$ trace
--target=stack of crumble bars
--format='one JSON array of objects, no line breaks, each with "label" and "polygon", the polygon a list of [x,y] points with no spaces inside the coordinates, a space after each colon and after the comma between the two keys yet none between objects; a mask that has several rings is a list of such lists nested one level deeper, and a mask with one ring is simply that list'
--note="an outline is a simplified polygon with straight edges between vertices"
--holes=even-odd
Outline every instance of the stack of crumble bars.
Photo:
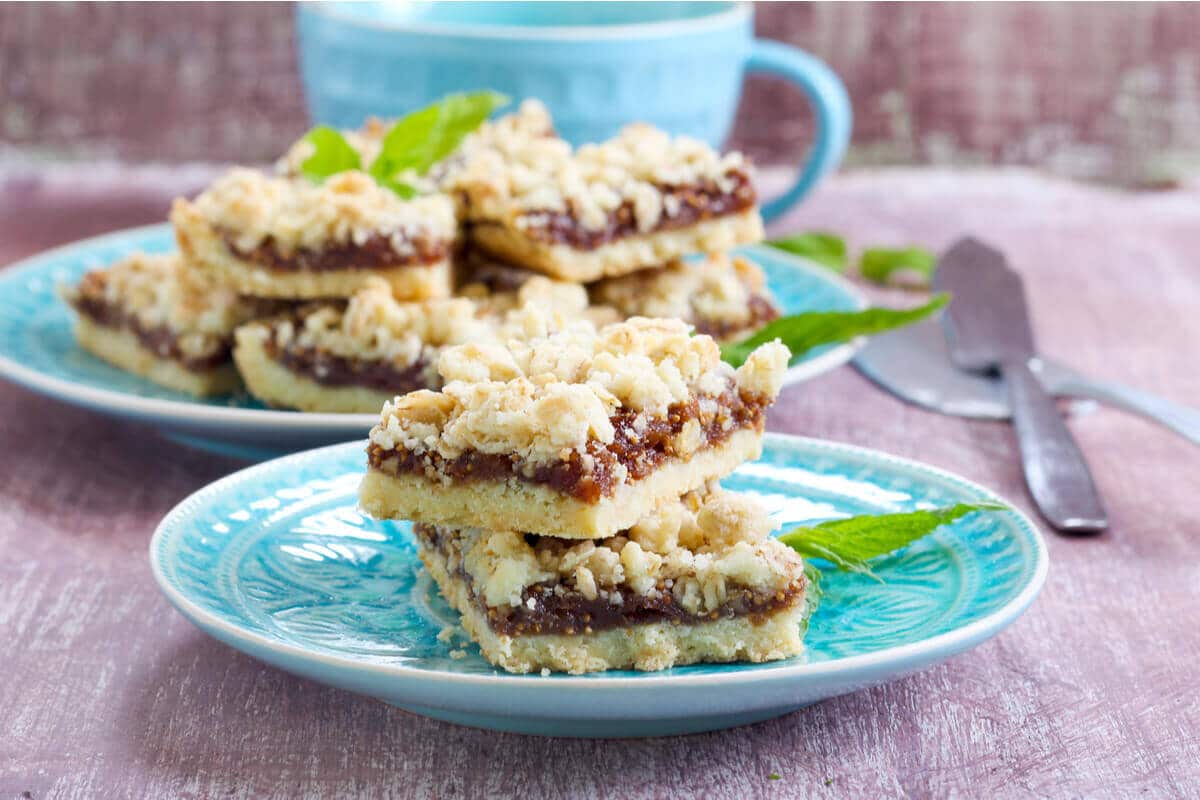
[{"label": "stack of crumble bars", "polygon": [[802,559],[771,535],[771,519],[752,499],[720,490],[718,480],[760,452],[765,413],[780,389],[790,352],[779,342],[762,345],[736,370],[720,359],[717,342],[678,320],[636,318],[599,327],[580,317],[581,304],[554,312],[529,305],[507,312],[496,338],[444,348],[436,365],[443,387],[402,395],[386,405],[367,445],[369,468],[360,490],[360,505],[377,518],[413,520],[421,559],[487,660],[511,672],[558,671],[577,673],[613,669],[657,670],[695,662],[768,661],[800,654],[805,585]]},{"label": "stack of crumble bars", "polygon": [[[765,411],[779,392],[790,354],[779,342],[762,345],[737,370],[721,360],[718,342],[742,339],[778,314],[758,268],[726,252],[762,238],[762,227],[748,165],[739,154],[719,155],[701,143],[634,124],[606,143],[573,148],[557,136],[543,106],[528,101],[516,112],[484,125],[425,175],[406,176],[418,196],[405,200],[358,170],[339,173],[318,184],[301,176],[311,145],[299,141],[280,159],[273,174],[242,168],[231,169],[193,201],[177,200],[171,213],[180,251],[178,255],[133,255],[68,289],[82,347],[122,368],[194,395],[222,394],[242,387],[269,405],[313,411],[383,412],[371,433],[360,503],[377,518],[413,520],[421,558],[486,658],[510,672],[657,669],[703,661],[774,660],[800,653],[805,584],[801,557],[772,537],[770,519],[752,500],[720,490],[718,480],[760,453]],[[345,136],[366,164],[377,154],[388,126],[376,121]]]},{"label": "stack of crumble bars", "polygon": [[[233,168],[192,201],[177,199],[171,213],[180,253],[164,256],[137,254],[88,275],[65,295],[79,315],[80,345],[117,366],[174,389],[203,397],[245,390],[270,406],[313,411],[372,413],[397,394],[442,387],[436,360],[446,348],[495,340],[506,314],[534,302],[553,312],[563,297],[587,297],[581,316],[598,324],[640,316],[678,318],[721,341],[741,339],[778,315],[758,268],[725,252],[763,235],[748,163],[737,153],[720,155],[698,142],[634,124],[609,142],[573,148],[555,134],[549,115],[537,101],[527,101],[516,111],[480,127],[428,174],[408,176],[419,195],[405,200],[357,170],[342,172],[317,185],[300,174],[312,147],[304,140],[292,146],[271,172]],[[376,120],[345,137],[368,164],[380,148],[388,126]],[[680,260],[690,253],[706,254],[700,262]]]}]

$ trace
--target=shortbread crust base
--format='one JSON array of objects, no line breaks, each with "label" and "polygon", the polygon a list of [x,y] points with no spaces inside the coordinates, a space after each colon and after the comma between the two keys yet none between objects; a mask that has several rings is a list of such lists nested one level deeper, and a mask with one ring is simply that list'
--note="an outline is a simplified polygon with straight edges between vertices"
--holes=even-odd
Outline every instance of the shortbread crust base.
[{"label": "shortbread crust base", "polygon": [[293,372],[272,358],[263,347],[264,329],[251,323],[236,330],[233,357],[251,395],[271,406],[311,412],[350,413],[379,413],[385,402],[392,400],[395,394],[357,386],[326,386],[306,376]]},{"label": "shortbread crust base", "polygon": [[419,555],[447,602],[461,614],[463,627],[480,648],[487,660],[511,673],[525,673],[545,669],[576,674],[616,669],[655,671],[692,663],[745,661],[760,662],[779,660],[799,655],[803,650],[801,627],[805,605],[801,596],[793,606],[785,608],[756,624],[748,617],[725,618],[696,624],[649,623],[609,629],[590,634],[563,635],[553,634],[510,636],[494,632],[471,596],[464,578],[447,573],[445,556],[435,550],[420,546]]},{"label": "shortbread crust base", "polygon": [[622,237],[591,250],[578,249],[564,244],[550,244],[531,239],[520,231],[499,223],[478,222],[469,230],[472,241],[484,250],[513,264],[535,270],[564,281],[589,282],[608,277],[615,277],[658,266],[674,259],[697,252],[718,253],[763,240],[764,232],[761,217],[756,207],[740,213],[707,220],[686,228]]},{"label": "shortbread crust base", "polygon": [[761,451],[762,432],[748,429],[736,432],[716,446],[696,452],[688,461],[669,460],[642,480],[618,486],[612,496],[603,497],[596,503],[586,503],[545,485],[510,478],[503,482],[482,480],[444,483],[417,473],[390,474],[370,467],[360,488],[359,502],[366,512],[379,519],[401,519],[458,527],[476,527],[495,530],[513,530],[571,539],[605,538],[633,526],[662,502],[673,501],[710,480],[727,475],[745,461],[757,458]]},{"label": "shortbread crust base", "polygon": [[77,320],[76,338],[82,348],[110,364],[170,389],[201,397],[229,394],[241,388],[240,377],[232,364],[224,364],[213,369],[202,371],[189,370],[173,359],[161,357],[141,344],[137,336],[130,331],[98,324],[82,314]]},{"label": "shortbread crust base", "polygon": [[274,270],[256,265],[236,257],[199,212],[189,204],[179,200],[171,213],[178,244],[187,262],[206,271],[213,279],[243,294],[257,297],[300,300],[348,297],[380,278],[387,282],[398,300],[423,300],[450,296],[453,288],[453,270],[449,257],[427,265],[410,265],[379,269],[309,270]]}]

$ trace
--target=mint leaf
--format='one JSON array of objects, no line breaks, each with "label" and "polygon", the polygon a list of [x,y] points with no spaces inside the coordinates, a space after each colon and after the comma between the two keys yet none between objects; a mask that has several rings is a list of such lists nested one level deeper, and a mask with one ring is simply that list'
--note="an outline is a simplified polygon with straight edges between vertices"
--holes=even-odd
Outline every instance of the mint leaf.
[{"label": "mint leaf", "polygon": [[399,181],[388,179],[379,179],[378,182],[384,187],[389,189],[403,199],[407,200],[412,199],[417,196],[418,192],[416,188],[408,184]]},{"label": "mint leaf", "polygon": [[381,184],[404,196],[415,194],[415,189],[403,182],[402,175],[407,171],[420,175],[456,150],[463,139],[481,125],[493,111],[507,104],[509,98],[494,92],[486,91],[450,95],[397,121],[384,137],[380,153],[369,167],[370,174]]},{"label": "mint leaf", "polygon": [[[902,513],[879,515],[862,515],[844,519],[830,520],[811,527],[795,528],[780,536],[779,540],[807,558],[818,558],[831,562],[839,569],[865,574],[878,579],[867,565],[870,559],[889,554],[931,533],[941,526],[977,511],[1007,510],[1005,505],[983,502]],[[806,572],[811,584],[811,573]]]},{"label": "mint leaf", "polygon": [[721,346],[722,359],[736,367],[741,365],[756,347],[779,338],[791,350],[793,363],[811,349],[822,344],[847,341],[862,335],[871,335],[904,326],[925,318],[944,307],[949,300],[949,295],[941,292],[924,305],[908,310],[873,308],[856,311],[810,312],[782,317],[771,322],[743,341]]},{"label": "mint leaf", "polygon": [[327,126],[318,126],[309,131],[302,139],[314,146],[314,153],[301,164],[301,173],[314,182],[320,182],[336,173],[359,168],[361,163],[359,154],[338,130]]},{"label": "mint leaf", "polygon": [[809,259],[825,266],[839,273],[844,273],[847,265],[847,246],[845,240],[837,235],[825,232],[815,231],[766,241],[766,245]]},{"label": "mint leaf", "polygon": [[919,246],[899,249],[881,248],[871,248],[864,251],[860,259],[859,270],[862,276],[868,280],[882,285],[889,283],[895,274],[903,272],[917,273],[921,285],[929,285],[936,263],[936,255]]},{"label": "mint leaf", "polygon": [[812,616],[815,612],[824,594],[820,584],[822,573],[818,567],[806,560],[804,564],[804,573],[806,581],[806,587],[804,597],[804,606],[801,616],[801,637],[806,633]]}]

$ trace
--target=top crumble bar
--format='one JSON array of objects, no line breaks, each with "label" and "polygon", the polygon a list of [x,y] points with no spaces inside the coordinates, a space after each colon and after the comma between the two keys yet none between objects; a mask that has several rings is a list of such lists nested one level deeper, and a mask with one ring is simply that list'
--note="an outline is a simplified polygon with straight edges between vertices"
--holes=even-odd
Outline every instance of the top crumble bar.
[{"label": "top crumble bar", "polygon": [[766,409],[779,391],[790,353],[778,342],[763,345],[737,370],[720,360],[717,344],[680,321],[637,318],[598,329],[587,322],[566,322],[530,308],[510,318],[497,342],[476,342],[444,350],[437,365],[445,384],[440,392],[422,391],[403,396],[386,405],[368,443],[370,469],[360,496],[365,509],[376,516],[491,529],[514,529],[567,538],[600,538],[630,526],[657,506],[728,472],[759,453]]}]

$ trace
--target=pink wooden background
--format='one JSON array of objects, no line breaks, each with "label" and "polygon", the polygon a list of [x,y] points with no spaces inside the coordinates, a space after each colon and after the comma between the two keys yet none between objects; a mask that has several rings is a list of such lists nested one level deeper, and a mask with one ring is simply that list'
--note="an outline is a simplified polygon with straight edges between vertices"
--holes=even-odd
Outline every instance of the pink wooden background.
[{"label": "pink wooden background", "polygon": [[[535,798],[968,797],[1200,798],[1200,511],[1200,450],[1143,421],[1105,409],[1071,420],[1110,511],[1112,529],[1097,539],[1050,538],[1051,571],[1044,593],[1024,617],[994,640],[933,669],[752,727],[699,736],[639,741],[570,741],[496,734],[434,722],[273,670],[203,635],[167,604],[149,574],[145,547],[156,523],[174,503],[241,464],[175,445],[132,423],[116,421],[0,384],[0,798],[521,797]],[[761,6],[759,34],[799,43],[832,63],[849,84],[858,116],[850,172],[827,180],[773,232],[820,227],[846,234],[853,246],[918,243],[938,250],[968,231],[1002,246],[1026,279],[1040,344],[1083,371],[1200,406],[1200,183],[1168,192],[1129,193],[1013,170],[874,169],[882,164],[1031,164],[1065,175],[1138,185],[1174,184],[1200,167],[1200,5],[864,5]],[[0,4],[0,264],[88,235],[163,219],[172,196],[201,188],[213,172],[190,161],[267,160],[305,126],[288,6],[18,5]],[[786,392],[769,419],[770,428],[873,447],[943,467],[990,486],[1030,511],[1009,426],[946,417],[903,404],[847,366]],[[803,104],[768,81],[749,87],[735,141],[765,163],[786,162],[806,140]],[[878,302],[912,302],[905,292],[865,287]]]},{"label": "pink wooden background", "polygon": [[[761,4],[756,14],[759,35],[795,43],[824,58],[844,77],[853,98],[857,120],[849,165],[916,163],[971,165],[991,163],[1039,165],[1059,174],[1136,185],[1168,185],[1200,168],[1200,4],[931,4]],[[290,5],[44,4],[0,4],[0,164],[46,158],[117,158],[131,161],[268,160],[307,125],[294,54],[292,11]],[[732,142],[768,164],[798,158],[807,139],[807,117],[801,99],[768,79],[752,80]]]},{"label": "pink wooden background", "polygon": [[[1081,798],[1200,798],[1200,514],[1197,503],[1200,449],[1140,419],[1104,409],[1070,420],[1106,501],[1112,529],[1097,539],[1049,536],[1050,572],[1045,588],[1027,614],[993,640],[930,670],[753,726],[698,736],[629,741],[554,740],[481,731],[428,720],[283,673],[207,637],[171,607],[151,578],[146,546],[161,515],[184,497],[242,464],[175,445],[138,425],[76,409],[0,383],[0,800],[91,800],[95,798],[531,798],[605,800],[793,798]],[[856,248],[882,241],[918,241],[940,250],[966,231],[1002,246],[1026,280],[1039,341],[1046,351],[1085,371],[1200,406],[1200,277],[1198,273],[1200,188],[1132,195],[1024,173],[896,169],[833,176],[775,230],[817,227],[843,232]],[[947,417],[901,403],[847,366],[785,391],[767,421],[770,429],[868,446],[942,467],[989,486],[1031,513],[1009,425]],[[81,177],[66,171],[24,183],[0,184],[0,263],[98,230],[160,220],[173,193],[194,187],[198,175],[107,169]],[[866,288],[877,302],[912,302],[901,291]]]}]

